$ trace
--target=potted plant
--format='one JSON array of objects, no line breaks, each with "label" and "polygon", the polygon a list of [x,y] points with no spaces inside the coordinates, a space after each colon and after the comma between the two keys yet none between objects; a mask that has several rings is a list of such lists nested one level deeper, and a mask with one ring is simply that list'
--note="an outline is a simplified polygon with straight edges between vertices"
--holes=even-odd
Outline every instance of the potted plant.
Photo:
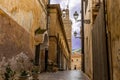
[{"label": "potted plant", "polygon": [[27,79],[29,76],[28,72],[24,70],[22,70],[20,74],[19,80],[27,80]]},{"label": "potted plant", "polygon": [[17,66],[18,70],[17,68],[19,75],[19,80],[28,80],[26,79],[30,76],[29,73],[31,65],[31,63],[27,55],[23,53],[19,53],[21,54],[17,55]]},{"label": "potted plant", "polygon": [[26,79],[30,76],[29,73],[30,72],[32,67],[30,66],[32,65],[29,58],[25,53],[21,52],[21,53],[9,59],[6,59],[6,57],[2,57],[2,60],[0,62],[0,80],[28,80]]},{"label": "potted plant", "polygon": [[33,66],[32,71],[32,75],[33,79],[38,79],[39,71],[39,66]]},{"label": "potted plant", "polygon": [[49,59],[48,60],[48,70],[47,68],[48,72],[52,72],[53,65],[53,61]]},{"label": "potted plant", "polygon": [[15,73],[10,67],[10,65],[8,65],[7,67],[6,65],[4,76],[4,80],[9,80],[14,78]]},{"label": "potted plant", "polygon": [[57,65],[54,61],[52,71],[55,72],[59,71],[58,70],[58,69]]},{"label": "potted plant", "polygon": [[16,72],[11,68],[11,65],[8,60],[4,57],[3,57],[1,62],[0,60],[0,80],[13,80],[15,76]]}]

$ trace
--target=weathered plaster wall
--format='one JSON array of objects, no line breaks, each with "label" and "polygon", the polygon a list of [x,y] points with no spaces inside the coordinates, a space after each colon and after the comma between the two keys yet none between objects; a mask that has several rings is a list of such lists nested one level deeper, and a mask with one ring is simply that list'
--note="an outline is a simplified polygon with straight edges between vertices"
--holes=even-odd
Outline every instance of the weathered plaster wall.
[{"label": "weathered plaster wall", "polygon": [[74,70],[75,70],[75,64],[76,66],[76,70],[81,70],[81,58],[82,60],[81,56],[82,57],[81,53],[77,52],[73,52],[75,53],[72,53],[71,58],[71,69]]},{"label": "weathered plaster wall", "polygon": [[22,52],[25,53],[31,57],[33,57],[32,50],[30,48],[30,39],[29,41],[30,37],[30,34],[23,28],[13,20],[6,14],[2,11],[0,9],[0,56],[2,57],[4,56],[8,58],[11,58],[16,55]]},{"label": "weathered plaster wall", "polygon": [[28,31],[29,31],[33,28],[35,29],[39,27],[44,27],[46,26],[45,21],[42,20],[45,20],[46,17],[44,16],[46,16],[42,5],[41,6],[42,2],[41,4],[39,0],[39,3],[38,0],[31,0],[27,1],[23,0],[8,0],[10,1],[6,0],[0,0],[0,8],[1,8],[9,14],[14,20]]},{"label": "weathered plaster wall", "polygon": [[114,41],[112,41],[112,63],[113,65],[112,64],[113,68],[113,80],[120,80],[120,76],[119,78],[120,74],[120,38]]},{"label": "weathered plaster wall", "polygon": [[[49,50],[51,50],[49,52],[52,56],[52,54],[55,55],[56,55],[54,58],[53,56],[54,60],[55,60],[57,55],[57,50],[56,46],[57,48],[57,43],[61,45],[59,45],[61,48],[62,52],[61,52],[63,56],[63,65],[64,63],[63,67],[65,68],[65,64],[68,64],[69,59],[70,61],[69,56],[70,56],[69,52],[68,48],[69,50],[69,47],[67,43],[67,39],[66,41],[67,38],[65,33],[63,24],[61,16],[61,12],[59,6],[60,5],[51,5],[49,10],[50,14],[50,31],[49,29],[50,34],[50,38],[53,38],[49,40],[51,41],[50,42],[51,46],[49,46]],[[57,41],[58,39],[58,43]],[[67,61],[64,61],[65,60]]]},{"label": "weathered plaster wall", "polygon": [[[120,60],[119,60],[120,59],[119,52],[120,51],[119,45],[120,46],[120,26],[119,23],[120,23],[119,21],[120,21],[120,1],[119,0],[108,0],[106,2],[107,5],[106,5],[106,9],[107,9],[107,15],[106,15],[107,17],[106,18],[107,18],[107,23],[105,23],[107,25],[107,33],[108,33],[108,43],[109,44],[108,47],[109,49],[108,50],[109,50],[109,62],[110,62],[110,66],[109,67],[110,67],[110,77],[111,77],[111,79],[113,78],[113,80],[120,80],[120,76],[119,76],[120,75]],[[99,43],[99,40],[98,40],[99,38],[97,39],[97,37],[94,37],[94,39],[96,38],[96,40],[98,40],[98,43],[97,42],[95,42],[95,40],[93,41],[94,44],[97,44],[92,46],[96,46],[96,47],[102,44],[98,44]],[[89,33],[89,28],[87,28],[87,26],[85,26],[85,37],[86,37],[86,34],[88,36],[89,39],[88,33]],[[98,23],[94,25],[99,26],[102,25],[103,23],[101,23],[102,21],[98,21]],[[93,3],[93,8],[95,3],[98,2],[98,0],[93,0],[92,4]],[[99,34],[95,34],[100,31],[100,29],[98,30],[96,28],[97,32],[95,33],[94,36]],[[95,49],[93,49],[93,52],[96,52]],[[105,13],[101,13],[101,14],[105,14]],[[100,20],[102,16],[98,20]],[[85,42],[85,46],[86,46],[86,42]],[[87,48],[85,47],[85,51]],[[90,10],[90,13],[92,10]],[[106,56],[106,59],[108,56]],[[99,47],[98,49],[101,48]],[[102,0],[100,0],[102,2]],[[99,24],[100,22],[101,24]],[[97,53],[95,53],[96,55]],[[85,16],[86,19],[86,16]],[[98,59],[98,58],[95,58]],[[98,63],[95,63],[98,64]],[[98,77],[96,79],[99,80],[97,79]],[[96,45],[98,45],[96,46]],[[99,16],[100,16],[100,15]],[[95,28],[94,28],[95,29]],[[95,30],[94,30],[95,31]],[[100,55],[99,55],[100,56]],[[105,56],[105,55],[104,56]],[[94,65],[94,64],[93,64]],[[98,69],[99,70],[99,69]],[[99,71],[100,72],[100,71]]]},{"label": "weathered plaster wall", "polygon": [[112,68],[111,69],[113,73],[113,80],[120,80],[120,23],[119,25],[120,21],[120,1],[118,0],[108,0],[107,5],[107,9],[108,13],[107,11],[108,15],[108,29],[110,37],[110,40],[109,40],[111,43],[111,47],[110,45],[111,49],[111,53],[113,53],[109,55],[112,55],[112,59],[111,57],[112,61]]},{"label": "weathered plaster wall", "polygon": [[92,55],[93,57],[92,52],[92,34],[91,29],[92,31],[91,27],[92,29],[91,23],[90,25],[86,25],[84,28],[86,29],[84,30],[85,32],[84,42],[85,48],[84,47],[85,52],[84,50],[85,54],[84,52],[85,56],[84,54],[85,58],[85,72],[92,80],[93,74],[93,68],[92,64],[93,66]]},{"label": "weathered plaster wall", "polygon": [[106,32],[105,25],[104,16],[103,11],[104,13],[104,8],[102,4],[101,5],[99,11],[93,26],[92,35],[92,41],[93,39],[92,43],[93,47],[92,45],[93,51],[93,80],[109,80],[109,75],[108,70],[109,66],[108,63],[109,65],[108,60],[107,48],[106,41]]},{"label": "weathered plaster wall", "polygon": [[[6,0],[0,0],[0,8],[5,11],[8,15],[20,25],[21,25],[22,29],[23,28],[30,33],[31,37],[30,35],[30,48],[33,49],[34,49],[34,43],[35,45],[34,36],[35,30],[39,28],[44,29],[46,29],[46,16],[45,5],[43,5],[43,1],[41,0],[27,0],[29,1],[25,0],[8,0],[10,1]],[[34,50],[33,51],[34,53]]]},{"label": "weathered plaster wall", "polygon": [[86,11],[84,14],[85,21],[86,20],[90,20],[90,23],[88,24],[84,23],[84,47],[85,45],[84,50],[84,58],[85,64],[84,62],[85,66],[85,72],[87,75],[87,77],[88,75],[90,79],[93,79],[93,64],[92,57],[93,59],[92,55],[93,57],[92,52],[92,30],[93,26],[92,15],[92,0],[88,0],[88,3]]},{"label": "weathered plaster wall", "polygon": [[48,55],[49,60],[51,60],[55,62],[56,62],[57,56],[57,42],[55,37],[50,37],[49,42],[49,55],[48,53],[49,57]]},{"label": "weathered plaster wall", "polygon": [[[72,25],[71,27],[72,24],[69,18],[69,9],[66,9],[64,10],[66,14],[63,14],[62,17],[63,22],[64,26],[65,32],[67,36],[66,35],[69,46],[70,50],[71,51],[72,51],[72,39],[71,41],[72,33]],[[69,52],[71,53],[73,52]],[[64,18],[64,16],[65,16],[65,17]]]}]

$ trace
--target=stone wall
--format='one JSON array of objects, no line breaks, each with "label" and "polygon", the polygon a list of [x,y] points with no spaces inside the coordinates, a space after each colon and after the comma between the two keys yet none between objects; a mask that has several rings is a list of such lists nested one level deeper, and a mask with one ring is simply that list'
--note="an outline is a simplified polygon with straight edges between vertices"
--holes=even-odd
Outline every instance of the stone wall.
[{"label": "stone wall", "polygon": [[[0,0],[0,54],[1,52],[0,56],[2,57],[4,56],[8,58],[6,59],[13,57],[18,54],[22,52],[27,54],[30,57],[34,58],[35,56],[36,49],[36,45],[41,44],[40,49],[41,47],[40,51],[36,51],[41,55],[37,58],[39,58],[40,65],[43,70],[42,71],[44,70],[45,66],[45,56],[44,54],[45,52],[41,50],[45,50],[43,49],[48,48],[48,36],[47,31],[44,30],[47,28],[46,22],[47,24],[47,12],[46,8],[48,3],[48,0],[27,0],[29,1],[25,0]],[[41,32],[36,34],[36,32],[37,30],[41,31]],[[43,31],[44,31],[46,32],[43,33]]]},{"label": "stone wall", "polygon": [[[72,34],[72,28],[71,24],[72,24],[70,19],[69,18],[69,9],[65,9],[62,11],[65,11],[65,14],[62,13],[62,18],[64,26],[65,32],[67,36],[66,35],[67,38],[70,50],[72,51],[72,42],[71,38]],[[72,53],[71,51],[70,53]],[[64,16],[65,16],[65,17],[64,18]]]},{"label": "stone wall", "polygon": [[[107,14],[106,14],[106,20],[107,20],[107,23],[105,23],[103,22],[103,19],[102,19],[104,15],[103,14],[105,14],[104,12],[100,12],[98,13],[98,12],[92,12],[92,10],[90,9],[89,8],[91,5],[90,6],[89,5],[87,10],[90,10],[90,13],[92,13],[93,15],[96,15],[95,18],[92,22],[95,23],[93,27],[93,31],[92,32],[94,34],[92,35],[93,43],[92,43],[93,51],[92,51],[93,52],[93,66],[94,66],[93,68],[93,71],[94,72],[93,75],[95,75],[96,76],[96,78],[94,78],[94,79],[98,80],[99,78],[98,77],[103,75],[103,76],[107,76],[107,75],[104,75],[102,74],[103,71],[101,70],[103,66],[101,66],[101,65],[103,65],[104,63],[101,63],[101,61],[105,62],[103,60],[104,60],[104,58],[108,58],[108,62],[106,63],[108,67],[107,69],[110,70],[108,71],[109,74],[108,74],[109,76],[108,76],[111,80],[119,80],[120,79],[120,76],[119,75],[120,75],[120,65],[119,64],[120,64],[119,60],[120,61],[119,58],[120,58],[120,56],[119,56],[119,51],[120,51],[119,45],[120,46],[120,25],[119,24],[120,22],[119,21],[120,21],[120,16],[119,15],[120,15],[120,1],[119,0],[108,0],[106,1],[106,11],[107,11]],[[104,44],[100,42],[103,42],[103,38],[100,38],[101,35],[103,35],[103,33],[101,33],[100,29],[101,30],[101,28],[104,28],[103,26],[104,26],[103,24],[106,24],[107,25],[107,31],[106,31],[107,32],[107,39],[108,39],[107,41],[108,41],[108,47],[107,48],[108,48],[108,52],[110,53],[106,55],[106,54],[103,55],[103,53],[101,53],[103,47],[100,47],[101,46],[101,44]],[[90,28],[89,28],[91,26],[85,25],[85,54],[87,54],[87,55],[85,55],[85,60],[87,61],[85,62],[85,66],[87,66],[87,64],[86,63],[88,62],[91,61],[89,60],[90,59],[90,55],[87,53],[87,48],[86,47],[88,46],[86,44],[87,43],[87,40],[86,39],[88,37],[88,40],[89,40],[89,35],[91,31],[89,30]],[[98,0],[92,0],[93,2],[92,3],[93,4],[92,7],[93,9],[97,9],[97,8],[95,8],[95,4],[96,4],[96,2],[98,2]],[[89,71],[90,68],[89,67],[86,67],[86,71],[88,71],[86,73],[89,75],[89,72],[91,72]],[[99,76],[97,76],[97,73],[96,74],[94,69],[96,69],[97,72],[102,72],[98,74]],[[88,17],[86,17],[86,15],[88,15],[88,13],[85,14],[85,19],[87,19]],[[101,55],[103,55],[103,57],[101,57],[101,61],[99,60]],[[104,78],[106,80],[105,77],[101,77],[101,78]],[[100,65],[99,67],[97,67],[97,65]],[[99,1],[104,2],[102,0]],[[101,28],[97,28],[101,26]],[[98,68],[101,68],[101,69],[98,69]],[[90,19],[92,19],[92,17]],[[95,20],[95,22],[93,22]],[[96,60],[94,61],[94,59]],[[102,64],[100,65],[100,63]],[[100,3],[103,4],[103,3]],[[94,19],[94,16],[93,16]],[[103,79],[100,79],[103,80]],[[98,16],[96,17],[96,16]],[[106,33],[104,35],[105,35]],[[89,43],[89,41],[88,42]],[[97,52],[97,51],[99,51]],[[97,56],[95,57],[95,56]],[[108,64],[110,64],[108,65]],[[105,69],[105,70],[107,70]],[[99,9],[98,10],[99,10]],[[100,32],[100,33],[99,32]],[[105,37],[106,38],[106,37]],[[106,43],[105,44],[106,44]],[[105,46],[104,46],[105,47]],[[98,47],[98,48],[97,48]],[[98,57],[97,57],[98,56]],[[96,65],[96,66],[95,66]],[[100,66],[101,66],[101,67]],[[109,69],[108,69],[109,68]],[[97,71],[98,70],[98,71]],[[106,71],[107,72],[107,71]],[[101,75],[102,74],[102,75]]]},{"label": "stone wall", "polygon": [[84,58],[85,64],[84,62],[85,66],[85,72],[90,79],[93,79],[93,64],[92,57],[93,59],[92,55],[93,57],[92,52],[92,30],[93,26],[92,13],[93,15],[92,8],[92,0],[88,0],[88,4],[86,10],[86,12],[84,14],[84,19],[86,20],[90,20],[90,23],[88,24],[84,23]]},{"label": "stone wall", "polygon": [[92,45],[93,51],[93,80],[109,80],[108,67],[109,69],[108,60],[107,48],[106,45],[107,47],[106,42],[106,35],[105,28],[104,15],[103,13],[104,9],[102,4],[101,4],[98,15],[97,16],[93,26],[92,35],[92,41],[93,41],[92,43],[93,47]]},{"label": "stone wall", "polygon": [[33,51],[34,52],[35,45],[33,44],[35,44],[34,41],[35,43],[34,38],[35,32],[38,28],[42,29],[46,29],[46,24],[47,20],[45,19],[47,19],[46,14],[46,5],[44,5],[42,0],[31,0],[27,1],[23,0],[0,0],[0,8],[6,13],[15,21],[23,28],[31,34],[29,35],[31,35],[29,39],[30,39],[30,47]]},{"label": "stone wall", "polygon": [[6,13],[10,15],[10,18],[11,16],[14,20],[28,31],[32,31],[30,30],[33,29],[33,26],[36,30],[36,28],[41,27],[42,27],[42,28],[46,26],[46,22],[45,24],[46,21],[43,22],[43,19],[46,20],[46,17],[43,5],[43,2],[40,0],[41,1],[37,0],[28,0],[30,1],[18,0],[17,1],[15,0],[14,1],[12,0],[7,1],[9,0],[0,0],[0,8],[4,10],[5,12],[6,10]]},{"label": "stone wall", "polygon": [[73,54],[72,52],[71,59],[71,69],[74,70],[75,70],[75,66],[76,66],[76,70],[81,70],[81,61],[82,57],[81,59],[82,56],[80,52],[74,52]]},{"label": "stone wall", "polygon": [[[62,55],[61,58],[61,59],[60,63],[61,61],[63,66],[66,70],[65,66],[66,68],[66,64],[68,64],[68,62],[70,59],[69,60],[70,53],[69,44],[68,46],[67,38],[65,33],[64,26],[62,21],[61,14],[60,6],[58,5],[51,5],[49,6],[50,10],[49,8],[50,18],[50,27],[49,31],[50,35],[49,34],[50,38],[49,43],[50,43],[49,50],[49,54],[52,58],[52,60],[53,58],[55,62],[55,59],[57,63],[57,56],[58,54]],[[71,65],[67,65],[67,67],[69,66]],[[59,51],[57,50],[61,50]],[[61,53],[59,52],[61,51]],[[59,55],[58,57],[60,57]],[[63,59],[63,63],[62,61]],[[59,45],[59,48],[58,47]]]},{"label": "stone wall", "polygon": [[118,0],[107,0],[107,14],[108,20],[107,18],[108,23],[107,28],[108,26],[108,32],[110,45],[109,46],[110,53],[109,53],[111,57],[110,56],[111,65],[111,69],[110,67],[111,71],[111,78],[113,78],[113,80],[120,80],[120,23],[119,25],[120,21],[120,1]]},{"label": "stone wall", "polygon": [[57,42],[55,37],[50,37],[49,42],[49,52],[48,56],[49,54],[48,58],[53,61],[56,62],[57,58]]},{"label": "stone wall", "polygon": [[120,72],[120,38],[114,41],[112,41],[112,64],[113,70],[112,68],[113,72],[113,80],[120,80],[120,76],[119,78]]},{"label": "stone wall", "polygon": [[93,59],[92,50],[92,45],[93,47],[92,42],[92,31],[91,33],[92,28],[91,30],[92,26],[90,25],[88,26],[86,26],[84,40],[84,44],[85,46],[84,51],[85,49],[84,53],[85,67],[85,72],[89,77],[90,78],[92,79],[93,77],[93,64],[92,57]]},{"label": "stone wall", "polygon": [[0,56],[2,57],[4,56],[8,58],[11,58],[16,55],[22,52],[23,52],[32,57],[33,57],[32,50],[30,48],[30,34],[23,28],[12,19],[6,14],[1,10],[0,11]]}]

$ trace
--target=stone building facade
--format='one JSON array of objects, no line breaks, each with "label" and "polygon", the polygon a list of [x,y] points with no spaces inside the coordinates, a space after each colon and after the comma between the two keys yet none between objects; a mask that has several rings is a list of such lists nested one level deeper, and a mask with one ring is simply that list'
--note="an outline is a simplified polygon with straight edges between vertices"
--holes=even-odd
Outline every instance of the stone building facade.
[{"label": "stone building facade", "polygon": [[62,19],[62,15],[60,7],[58,4],[54,4],[49,6],[50,21],[49,36],[49,48],[48,52],[49,51],[48,55],[48,59],[53,62],[56,63],[58,68],[61,69],[66,70],[70,69],[70,54],[71,56],[69,45],[67,41],[66,33],[65,30],[64,25]]},{"label": "stone building facade", "polygon": [[[120,33],[119,28],[119,7],[120,3],[119,1],[107,0],[94,0],[88,1],[86,0],[84,8],[84,20],[89,19],[90,19],[91,24],[85,24],[84,22],[84,30],[85,34],[84,38],[85,58],[85,72],[91,79],[96,80],[119,80],[120,78],[119,76],[120,74],[119,57],[120,59],[119,52],[119,41],[120,43],[119,37]],[[88,66],[89,65],[91,66]]]},{"label": "stone building facade", "polygon": [[4,0],[0,0],[0,35],[0,47],[1,57],[5,56],[6,57],[12,57],[22,52],[28,55],[29,57],[30,55],[32,59],[34,59],[36,65],[42,64],[45,65],[45,61],[44,60],[41,64],[40,61],[40,55],[41,55],[48,51],[46,51],[48,47],[48,40],[47,23],[47,7],[48,1],[46,0],[31,0],[27,1],[23,0]]},{"label": "stone building facade", "polygon": [[67,8],[68,9],[63,9],[62,12],[62,18],[64,26],[65,32],[67,36],[66,35],[69,46],[69,47],[72,52],[72,44],[71,46],[72,42],[71,39],[72,33],[71,35],[72,30],[72,26],[70,25],[72,25],[71,21],[69,17],[69,9]]},{"label": "stone building facade", "polygon": [[85,54],[84,52],[85,59],[84,57],[85,61],[85,72],[91,79],[96,80],[109,80],[109,74],[108,69],[109,67],[107,51],[106,36],[105,19],[104,14],[103,1],[99,0],[93,0],[91,1],[87,1],[83,3],[85,3],[84,12],[84,20],[90,20],[90,23],[84,23],[84,33],[85,31],[84,40],[84,45],[85,47],[84,46]]},{"label": "stone building facade", "polygon": [[72,51],[71,58],[71,70],[81,70],[81,65],[82,61],[81,63],[82,59],[81,56],[82,58],[81,51],[74,51],[73,53]]},{"label": "stone building facade", "polygon": [[[29,38],[29,33],[18,24],[12,19],[11,18],[11,17],[6,14],[3,10],[0,10],[0,53],[1,51],[0,56],[1,54],[0,58],[4,57],[2,56],[9,58],[11,58],[16,55],[22,52],[24,52],[31,56],[32,57],[33,55],[32,50],[31,50],[29,45],[27,45],[29,42],[30,36]],[[22,42],[23,41],[25,42]]]},{"label": "stone building facade", "polygon": [[[92,21],[92,8],[91,10],[92,4],[92,0],[85,0],[87,1],[83,3],[85,3],[86,7],[85,5],[84,10],[84,19],[86,20],[90,20],[91,23],[88,24],[84,23],[84,47],[85,45],[84,50],[84,69],[86,74],[92,79],[93,74],[93,70],[91,69],[93,69],[92,62],[92,34],[91,29],[92,31],[92,24],[93,26]],[[87,4],[88,2],[88,5],[86,5]]]},{"label": "stone building facade", "polygon": [[[69,17],[70,13],[69,15],[69,8],[65,9],[63,9],[62,12],[62,18],[65,31],[66,37],[67,37],[67,41],[69,46],[70,52],[70,54],[72,54],[72,51],[71,53],[72,49],[72,39],[71,41],[72,33],[71,35],[72,29],[72,25],[71,21]],[[69,57],[69,59],[71,59],[71,55]],[[71,60],[69,63],[71,64]]]},{"label": "stone building facade", "polygon": [[107,0],[106,5],[106,13],[107,13],[106,17],[107,15],[106,19],[107,17],[106,22],[107,29],[108,43],[109,58],[110,66],[110,72],[111,80],[120,80],[120,26],[119,22],[120,18],[120,1],[114,0],[116,1],[112,0]]}]

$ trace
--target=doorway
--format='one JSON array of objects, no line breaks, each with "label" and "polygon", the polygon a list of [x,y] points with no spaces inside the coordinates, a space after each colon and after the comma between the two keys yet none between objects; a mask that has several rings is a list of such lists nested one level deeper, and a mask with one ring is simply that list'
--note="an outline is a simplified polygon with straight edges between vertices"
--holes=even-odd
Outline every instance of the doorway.
[{"label": "doorway", "polygon": [[39,66],[39,62],[40,50],[40,44],[38,44],[37,46],[36,44],[35,51],[35,65],[38,66]]}]

